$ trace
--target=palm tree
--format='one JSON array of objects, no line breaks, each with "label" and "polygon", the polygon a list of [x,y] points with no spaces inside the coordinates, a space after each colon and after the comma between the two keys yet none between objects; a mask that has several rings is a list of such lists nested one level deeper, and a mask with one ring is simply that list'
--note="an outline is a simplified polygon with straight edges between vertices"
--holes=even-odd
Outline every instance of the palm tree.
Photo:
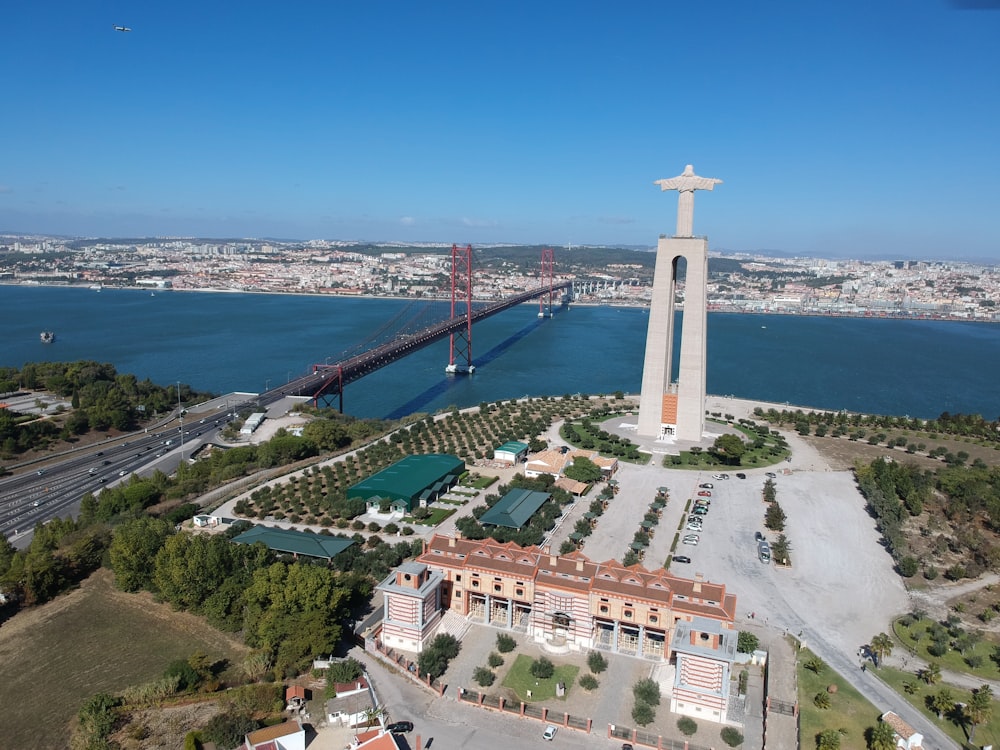
[{"label": "palm tree", "polygon": [[841,737],[839,731],[835,729],[827,729],[820,733],[817,738],[817,746],[818,750],[840,750]]},{"label": "palm tree", "polygon": [[876,657],[876,666],[881,666],[883,659],[891,654],[893,649],[893,643],[891,638],[886,633],[882,632],[875,636],[871,641],[870,648]]},{"label": "palm tree", "polygon": [[942,687],[938,692],[929,698],[929,707],[936,712],[939,721],[944,714],[952,710],[956,704],[953,695],[948,687]]},{"label": "palm tree", "polygon": [[880,719],[870,731],[869,742],[869,750],[895,750],[896,746],[895,732],[890,725]]},{"label": "palm tree", "polygon": [[985,684],[978,689],[974,691],[971,699],[964,709],[965,714],[971,725],[969,740],[970,744],[974,742],[974,735],[977,725],[988,722],[992,719],[993,711],[992,701],[993,697],[992,691],[989,685]]},{"label": "palm tree", "polygon": [[927,684],[932,685],[940,681],[941,677],[941,670],[940,665],[936,662],[930,662],[927,667],[921,670],[921,677]]}]

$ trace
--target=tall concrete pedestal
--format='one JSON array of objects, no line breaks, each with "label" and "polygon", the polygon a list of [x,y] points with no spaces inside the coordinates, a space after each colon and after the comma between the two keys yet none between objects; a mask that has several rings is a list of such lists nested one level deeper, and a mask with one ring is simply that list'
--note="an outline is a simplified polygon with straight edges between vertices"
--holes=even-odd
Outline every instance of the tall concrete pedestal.
[{"label": "tall concrete pedestal", "polygon": [[[707,239],[694,237],[659,238],[644,360],[637,430],[639,436],[698,442],[703,436],[706,388],[707,294]],[[677,383],[671,382],[675,325],[675,299],[679,258],[686,259],[684,309],[681,330],[681,341]]]}]

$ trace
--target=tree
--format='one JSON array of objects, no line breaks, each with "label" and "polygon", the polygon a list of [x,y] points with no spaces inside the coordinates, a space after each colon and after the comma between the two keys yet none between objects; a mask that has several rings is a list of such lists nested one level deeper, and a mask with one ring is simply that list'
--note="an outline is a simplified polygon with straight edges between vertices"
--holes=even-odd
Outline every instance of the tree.
[{"label": "tree", "polygon": [[928,704],[931,709],[935,711],[939,720],[947,713],[954,709],[955,705],[954,697],[948,687],[943,687],[934,694],[928,697]]},{"label": "tree", "polygon": [[579,685],[589,692],[595,689],[600,685],[598,681],[591,673],[586,673],[579,678]]},{"label": "tree", "polygon": [[880,720],[868,732],[868,744],[869,750],[895,750],[897,746],[896,743],[895,733],[891,726],[885,722]]},{"label": "tree", "polygon": [[724,743],[731,747],[736,747],[742,744],[744,740],[744,736],[739,731],[733,727],[728,726],[721,729],[720,736]]},{"label": "tree", "polygon": [[550,660],[545,657],[540,657],[531,664],[530,671],[533,676],[542,679],[546,679],[551,678],[555,670],[554,664]]},{"label": "tree", "polygon": [[775,502],[768,505],[765,515],[765,526],[769,529],[775,531],[783,531],[785,526],[786,516],[779,503]]},{"label": "tree", "polygon": [[875,636],[872,640],[869,647],[876,657],[876,666],[880,666],[884,658],[892,654],[893,644],[891,637],[883,632]]},{"label": "tree", "polygon": [[971,699],[965,707],[963,713],[971,725],[969,737],[970,744],[974,743],[975,730],[979,724],[988,723],[993,717],[993,695],[989,684],[985,684],[973,692]]},{"label": "tree", "polygon": [[489,668],[480,666],[475,669],[473,673],[473,680],[482,687],[489,687],[495,682],[495,675]]},{"label": "tree", "polygon": [[516,647],[516,640],[512,637],[504,633],[498,633],[496,641],[497,650],[501,653],[508,653]]},{"label": "tree", "polygon": [[738,635],[737,646],[737,651],[745,654],[749,654],[755,651],[759,648],[759,639],[754,633],[747,631],[740,631]]},{"label": "tree", "polygon": [[591,651],[588,653],[587,662],[588,666],[591,672],[595,674],[599,674],[606,670],[608,665],[607,659],[600,653],[596,651]]},{"label": "tree", "polygon": [[940,665],[936,662],[930,662],[927,667],[922,669],[920,673],[921,678],[929,685],[933,685],[940,681],[942,675]]},{"label": "tree", "polygon": [[680,732],[686,736],[691,736],[697,732],[697,723],[689,717],[685,716],[677,720],[677,726]]},{"label": "tree", "polygon": [[109,550],[109,556],[115,575],[115,584],[124,591],[131,592],[151,589],[153,585],[154,562],[157,554],[173,531],[169,523],[163,520],[147,516],[127,521],[116,527]]},{"label": "tree", "polygon": [[564,469],[564,475],[569,478],[580,482],[589,483],[595,482],[600,480],[602,476],[600,467],[591,460],[583,456],[576,456],[572,464]]},{"label": "tree", "polygon": [[805,668],[808,669],[818,675],[824,670],[826,666],[824,661],[819,657],[814,656],[806,661],[804,664]]},{"label": "tree", "polygon": [[638,725],[645,726],[651,723],[655,717],[655,711],[652,706],[641,701],[637,701],[634,706],[632,712],[632,718]]},{"label": "tree", "polygon": [[647,703],[651,705],[659,705],[661,699],[659,684],[654,680],[650,678],[644,678],[637,681],[633,687],[633,693],[636,700]]},{"label": "tree", "polygon": [[718,437],[712,445],[711,452],[728,465],[740,465],[742,456],[746,453],[746,445],[738,435],[731,433],[727,433]]},{"label": "tree", "polygon": [[817,750],[840,750],[841,736],[839,731],[835,729],[828,729],[821,732],[817,736]]}]

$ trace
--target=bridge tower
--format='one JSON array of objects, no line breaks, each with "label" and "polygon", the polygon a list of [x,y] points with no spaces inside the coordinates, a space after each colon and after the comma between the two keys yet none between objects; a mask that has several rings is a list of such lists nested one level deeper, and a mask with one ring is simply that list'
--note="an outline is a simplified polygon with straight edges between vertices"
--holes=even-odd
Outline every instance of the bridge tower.
[{"label": "bridge tower", "polygon": [[[473,278],[472,251],[471,244],[462,249],[453,244],[452,251],[451,296],[451,319],[458,317],[464,313],[466,321],[464,326],[450,335],[450,351],[449,364],[446,368],[446,373],[455,374],[472,374],[475,370],[472,360],[472,296]],[[460,308],[464,301],[465,311]]]},{"label": "bridge tower", "polygon": [[552,317],[552,312],[554,293],[553,287],[554,283],[554,252],[552,248],[543,248],[541,252],[541,278],[542,286],[548,285],[549,290],[547,295],[542,295],[539,299],[539,309],[538,318]]}]

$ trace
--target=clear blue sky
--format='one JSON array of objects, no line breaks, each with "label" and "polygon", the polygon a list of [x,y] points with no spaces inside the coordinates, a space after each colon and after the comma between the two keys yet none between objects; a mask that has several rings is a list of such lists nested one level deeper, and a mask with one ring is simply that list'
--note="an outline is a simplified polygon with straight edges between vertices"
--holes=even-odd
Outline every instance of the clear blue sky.
[{"label": "clear blue sky", "polygon": [[428,241],[655,245],[657,235],[675,231],[676,193],[661,193],[653,180],[675,176],[690,162],[699,174],[725,180],[714,192],[696,194],[695,232],[709,235],[711,248],[732,251],[770,250],[815,255],[1000,259],[1000,10],[960,10],[946,0],[628,2],[464,1],[187,2],[56,0],[2,4],[5,62],[0,78],[0,231],[116,236],[178,235]]}]

